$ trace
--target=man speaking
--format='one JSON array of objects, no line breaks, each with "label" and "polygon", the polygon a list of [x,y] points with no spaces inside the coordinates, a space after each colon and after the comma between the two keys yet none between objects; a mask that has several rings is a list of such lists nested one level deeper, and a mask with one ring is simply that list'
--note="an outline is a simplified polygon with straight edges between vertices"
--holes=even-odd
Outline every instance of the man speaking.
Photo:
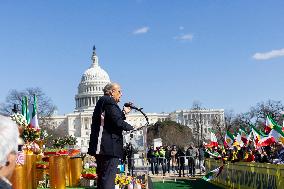
[{"label": "man speaking", "polygon": [[125,115],[131,111],[131,107],[124,107],[122,112],[117,103],[121,101],[120,100],[122,93],[119,84],[115,83],[110,83],[105,86],[103,90],[104,94],[97,103],[93,113],[92,119],[90,141],[89,145],[88,154],[92,155],[96,157],[97,167],[97,183],[98,189],[113,189],[115,186],[115,179],[117,167],[119,162],[119,158],[123,158],[123,139],[122,130],[126,131],[133,130],[133,127],[125,121]]}]

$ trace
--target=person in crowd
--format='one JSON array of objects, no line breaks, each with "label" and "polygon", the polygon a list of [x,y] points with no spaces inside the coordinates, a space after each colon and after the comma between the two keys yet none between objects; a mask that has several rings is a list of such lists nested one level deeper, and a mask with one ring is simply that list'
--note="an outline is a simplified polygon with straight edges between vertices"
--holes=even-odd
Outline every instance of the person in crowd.
[{"label": "person in crowd", "polygon": [[167,145],[165,154],[166,162],[166,170],[169,174],[170,172],[170,168],[171,154],[171,148],[172,147],[168,146]]},{"label": "person in crowd", "polygon": [[194,165],[192,171],[192,176],[195,176],[196,170],[196,166],[199,165],[199,151],[197,147],[195,146],[193,146],[193,150],[194,160]]},{"label": "person in crowd", "polygon": [[284,164],[284,146],[281,142],[277,142],[276,144],[277,154],[276,152],[276,157],[273,161],[274,164]]},{"label": "person in crowd", "polygon": [[240,159],[238,157],[238,153],[239,151],[237,146],[234,146],[232,154],[232,158],[231,161],[232,163],[240,161]]},{"label": "person in crowd", "polygon": [[163,176],[165,176],[166,170],[166,160],[165,155],[166,151],[165,151],[163,146],[162,145],[159,149],[159,165],[161,165],[163,174]]},{"label": "person in crowd", "polygon": [[254,158],[255,160],[254,155],[251,149],[249,148],[247,148],[246,151],[244,158],[244,161],[247,162],[251,162],[255,161]]},{"label": "person in crowd", "polygon": [[266,151],[264,150],[262,150],[261,155],[261,163],[269,163],[269,158]]},{"label": "person in crowd", "polygon": [[96,157],[97,167],[97,189],[110,189],[115,187],[115,180],[119,158],[122,159],[123,157],[123,138],[122,131],[128,131],[133,130],[133,127],[124,120],[126,119],[125,115],[131,111],[131,107],[124,107],[122,111],[118,105],[118,104],[122,95],[122,91],[120,85],[116,83],[110,83],[105,86],[103,90],[104,94],[97,103],[93,113],[92,119],[90,141],[89,145],[88,154],[92,155]]},{"label": "person in crowd", "polygon": [[181,172],[183,172],[183,177],[185,176],[185,172],[184,174],[185,168],[185,156],[186,146],[184,150],[184,152],[180,147],[177,152],[178,161],[179,173],[179,177],[181,177]]},{"label": "person in crowd", "polygon": [[199,158],[200,172],[205,172],[205,168],[204,164],[205,154],[204,156],[205,151],[204,153],[205,150],[203,145],[200,145],[199,150]]},{"label": "person in crowd", "polygon": [[133,157],[134,159],[133,155],[134,155],[133,151],[133,147],[131,143],[127,143],[125,149],[126,147],[125,153],[126,151],[126,157],[128,168],[128,173],[131,175],[133,175],[134,167],[134,162]]},{"label": "person in crowd", "polygon": [[159,151],[159,147],[156,147],[155,153],[154,153],[156,161],[155,166],[155,174],[159,174],[159,155],[160,157]]},{"label": "person in crowd", "polygon": [[18,138],[19,134],[18,127],[15,122],[14,122],[8,117],[7,117],[0,115],[0,188],[3,189],[11,189],[12,185],[9,181],[13,173],[16,163],[17,154],[18,148]]},{"label": "person in crowd", "polygon": [[198,149],[194,147],[195,146],[191,143],[187,150],[186,151],[186,156],[190,156],[186,158],[188,158],[188,167],[189,173],[191,176],[195,176],[195,167],[197,163],[199,155],[198,153]]},{"label": "person in crowd", "polygon": [[171,152],[171,156],[172,166],[172,170],[173,172],[177,172],[177,146],[175,145],[173,145]]},{"label": "person in crowd", "polygon": [[154,176],[155,171],[154,173],[154,170],[156,162],[155,152],[154,147],[155,146],[151,145],[149,151],[148,149],[147,157],[151,167],[151,171]]},{"label": "person in crowd", "polygon": [[187,169],[187,170],[190,175],[192,174],[193,164],[194,164],[193,151],[192,145],[191,143],[187,149],[186,148],[186,153],[184,154],[188,157],[186,157],[188,162]]},{"label": "person in crowd", "polygon": [[254,157],[255,161],[256,162],[260,163],[261,161],[261,155],[260,150],[258,150],[254,148],[253,152],[255,159]]}]

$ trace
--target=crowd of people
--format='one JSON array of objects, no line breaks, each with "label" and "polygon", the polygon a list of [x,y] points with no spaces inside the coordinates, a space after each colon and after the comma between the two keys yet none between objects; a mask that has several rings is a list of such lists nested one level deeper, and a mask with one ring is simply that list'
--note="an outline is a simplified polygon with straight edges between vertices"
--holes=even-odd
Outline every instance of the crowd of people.
[{"label": "crowd of people", "polygon": [[225,162],[252,162],[263,163],[284,164],[284,146],[282,142],[277,142],[272,145],[267,146],[259,148],[256,148],[252,140],[248,145],[241,147],[239,145],[228,147],[224,147],[223,145],[219,145],[214,147],[206,147],[202,145],[198,147],[192,144],[184,148],[180,148],[175,145],[171,146],[162,146],[154,148],[154,146],[150,146],[147,153],[147,159],[150,165],[150,173],[154,175],[170,173],[178,173],[179,177],[184,176],[186,171],[189,176],[195,176],[196,172],[196,168],[200,169],[200,173],[205,173],[205,166],[204,162],[205,158],[213,158],[217,160],[220,159]]},{"label": "crowd of people", "polygon": [[230,148],[226,148],[223,146],[219,146],[211,148],[206,149],[208,155],[213,158],[217,159],[221,159],[221,157],[224,161],[228,161],[233,163],[241,161],[244,162],[252,162],[265,163],[284,164],[284,146],[282,142],[277,142],[271,145],[266,146],[258,148],[256,148],[253,141],[251,141],[248,145],[241,147],[237,145]]},{"label": "crowd of people", "polygon": [[152,175],[159,174],[159,167],[161,167],[162,174],[164,175],[167,173],[178,173],[180,177],[185,175],[185,171],[189,174],[187,175],[195,176],[196,172],[196,167],[200,168],[200,172],[205,172],[204,162],[205,154],[205,149],[203,146],[197,147],[191,144],[187,147],[179,148],[175,145],[171,146],[162,146],[154,148],[154,146],[150,146],[147,154],[147,158],[151,168],[150,168]]}]

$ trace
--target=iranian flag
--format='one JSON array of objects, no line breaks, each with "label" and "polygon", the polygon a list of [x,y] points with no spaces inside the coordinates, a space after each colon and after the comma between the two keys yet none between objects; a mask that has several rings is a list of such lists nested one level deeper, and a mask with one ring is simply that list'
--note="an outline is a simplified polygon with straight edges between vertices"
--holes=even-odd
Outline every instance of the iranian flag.
[{"label": "iranian flag", "polygon": [[267,133],[268,133],[272,130],[273,126],[273,124],[270,116],[268,115],[266,118],[264,131]]},{"label": "iranian flag", "polygon": [[268,146],[276,142],[280,142],[284,143],[284,132],[283,132],[281,127],[277,126],[274,126],[267,137],[262,138],[259,143],[258,146]]},{"label": "iranian flag", "polygon": [[284,143],[284,135],[283,128],[279,125],[273,120],[271,118],[273,125],[271,132],[270,130],[269,136],[270,136],[274,138],[276,142],[280,142],[279,141],[283,143]]},{"label": "iranian flag", "polygon": [[27,108],[26,99],[24,96],[22,99],[22,112],[21,110],[22,115],[26,118],[26,110]]},{"label": "iranian flag", "polygon": [[273,144],[275,142],[280,142],[284,143],[284,135],[283,128],[279,125],[269,116],[267,116],[267,122],[268,122],[271,129],[267,137],[263,137],[260,141],[258,145],[259,146],[267,146]]},{"label": "iranian flag", "polygon": [[255,126],[251,125],[250,126],[252,129],[253,139],[255,147],[260,147],[260,146],[259,142],[265,140],[266,137],[268,137],[268,135],[266,135],[262,132],[258,130]]},{"label": "iranian flag", "polygon": [[[269,146],[270,145],[274,143],[275,142],[275,138],[269,135],[269,136],[261,138],[257,145],[257,147]],[[271,132],[273,131],[272,129]]]},{"label": "iranian flag", "polygon": [[30,116],[29,111],[28,100],[27,96],[24,96],[22,99],[22,114],[26,119],[28,125],[30,122]]},{"label": "iranian flag", "polygon": [[281,128],[281,129],[284,133],[284,127],[279,125],[275,120],[273,120],[271,116],[266,117],[268,118],[268,121],[270,124],[271,129],[275,127],[273,126],[276,126],[280,128]]},{"label": "iranian flag", "polygon": [[253,139],[254,144],[256,147],[260,139],[260,132],[252,125],[250,125],[252,129]]},{"label": "iranian flag", "polygon": [[30,123],[31,127],[38,129],[39,129],[38,119],[37,114],[37,98],[35,94],[34,96],[34,101],[32,115],[32,119]]},{"label": "iranian flag", "polygon": [[270,116],[267,116],[266,122],[266,126],[265,129],[269,128],[269,133],[267,137],[263,137],[260,141],[258,145],[259,146],[268,146],[274,143],[279,141],[284,142],[284,133],[281,126],[276,123]]},{"label": "iranian flag", "polygon": [[239,131],[241,136],[241,139],[245,147],[246,146],[247,146],[249,139],[250,136],[247,132],[243,127],[240,127]]},{"label": "iranian flag", "polygon": [[205,148],[205,151],[211,156],[215,158],[221,158],[222,156],[216,151],[210,151],[209,149]]},{"label": "iranian flag", "polygon": [[203,177],[202,178],[203,180],[208,181],[209,181],[217,177],[218,176],[219,176],[223,169],[224,165],[221,166],[213,170],[208,173]]},{"label": "iranian flag", "polygon": [[224,146],[226,147],[230,147],[228,148],[232,147],[232,146],[234,142],[234,136],[228,131],[227,130],[225,137]]},{"label": "iranian flag", "polygon": [[235,141],[233,145],[234,146],[240,145],[238,146],[242,147],[244,146],[244,143],[243,143],[241,134],[240,129],[235,138]]},{"label": "iranian flag", "polygon": [[211,147],[209,148],[216,147],[218,146],[217,138],[213,130],[210,130],[210,144],[207,144],[206,147]]}]

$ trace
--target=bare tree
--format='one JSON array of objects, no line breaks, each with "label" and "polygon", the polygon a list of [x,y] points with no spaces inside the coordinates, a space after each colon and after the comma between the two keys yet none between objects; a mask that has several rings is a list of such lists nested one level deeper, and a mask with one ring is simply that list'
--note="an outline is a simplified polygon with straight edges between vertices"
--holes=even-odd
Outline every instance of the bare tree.
[{"label": "bare tree", "polygon": [[[224,141],[224,137],[227,130],[230,129],[231,125],[231,121],[229,120],[233,119],[233,114],[231,114],[227,115],[227,118],[226,115],[225,113],[225,123],[224,120],[222,120],[220,116],[215,116],[212,121],[211,123],[212,125],[212,130],[215,131],[215,134],[220,143],[222,143]],[[228,121],[227,126],[226,125],[226,120]]]},{"label": "bare tree", "polygon": [[1,104],[0,111],[1,114],[9,115],[12,114],[12,109],[14,105],[15,104],[19,106],[20,109],[22,106],[22,98],[25,96],[29,97],[28,98],[28,102],[29,104],[33,104],[33,96],[36,95],[37,99],[37,113],[39,118],[39,122],[40,128],[41,128],[47,131],[47,133],[51,136],[46,143],[51,144],[53,139],[59,137],[62,132],[58,132],[53,125],[50,118],[56,109],[56,107],[52,102],[52,101],[40,88],[36,87],[37,88],[28,88],[21,91],[15,90],[17,89],[12,89],[7,96],[5,102]]},{"label": "bare tree", "polygon": [[280,124],[283,122],[283,118],[282,114],[284,110],[284,107],[280,100],[278,101],[269,100],[265,102],[261,102],[257,103],[254,107],[253,105],[248,112],[242,113],[235,115],[232,114],[227,112],[225,115],[226,126],[226,130],[236,131],[241,127],[242,127],[247,130],[245,131],[249,131],[252,129],[248,126],[251,124],[261,129],[265,128],[262,126],[265,124],[266,116],[268,115],[272,116],[273,119]]},{"label": "bare tree", "polygon": [[1,104],[0,111],[0,113],[4,114],[8,114],[8,115],[12,113],[12,109],[14,105],[15,104],[19,105],[20,108],[22,105],[22,98],[25,96],[29,97],[28,98],[28,102],[29,104],[33,104],[33,99],[34,93],[37,97],[37,113],[39,117],[48,117],[52,115],[56,109],[56,107],[52,102],[50,98],[46,96],[46,94],[39,88],[28,88],[26,89],[21,91],[15,90],[17,89],[12,89],[7,96],[5,102]]},{"label": "bare tree", "polygon": [[257,106],[251,107],[250,112],[252,119],[251,117],[251,122],[252,122],[256,125],[262,125],[265,121],[267,115],[269,115],[280,125],[283,120],[283,118],[281,114],[284,110],[284,106],[281,102],[281,101],[268,100],[265,102],[260,102],[255,105]]},{"label": "bare tree", "polygon": [[234,125],[234,121],[235,115],[233,111],[234,110],[228,110],[230,111],[226,111],[225,114],[225,119],[224,117],[225,121],[225,130],[227,131],[231,129]]},{"label": "bare tree", "polygon": [[250,130],[251,128],[247,125],[251,124],[257,126],[255,127],[263,128],[264,125],[266,120],[266,116],[269,115],[279,124],[281,124],[283,120],[283,118],[281,114],[283,112],[284,108],[283,104],[279,101],[267,100],[269,101],[264,102],[260,102],[250,108],[250,111],[236,115],[234,119],[233,120],[233,127],[238,128],[241,126],[245,128],[246,130]]},{"label": "bare tree", "polygon": [[201,102],[197,100],[196,100],[194,101],[193,102],[192,107],[191,109],[195,111],[196,111],[193,115],[192,119],[194,127],[193,132],[195,133],[193,133],[195,137],[195,141],[198,146],[200,145],[200,141],[203,141],[204,138],[203,133],[203,124],[202,115],[200,111],[200,110],[204,109]]}]

